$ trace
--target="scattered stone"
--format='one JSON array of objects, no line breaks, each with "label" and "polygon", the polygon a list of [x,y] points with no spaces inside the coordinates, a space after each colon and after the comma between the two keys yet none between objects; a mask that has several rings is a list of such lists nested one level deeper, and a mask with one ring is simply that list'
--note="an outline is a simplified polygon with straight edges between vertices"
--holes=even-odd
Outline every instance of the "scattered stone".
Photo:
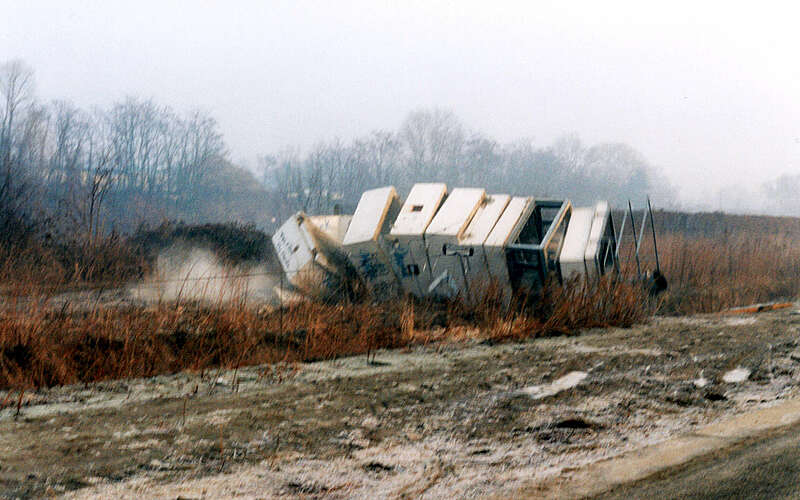
[{"label": "scattered stone", "polygon": [[798,362],[800,362],[800,349],[796,349],[798,350],[793,351],[789,356],[791,360]]},{"label": "scattered stone", "polygon": [[746,381],[749,377],[751,373],[751,370],[744,368],[738,367],[734,369],[727,372],[723,375],[723,381],[727,383],[738,383]]},{"label": "scattered stone", "polygon": [[588,376],[587,372],[577,371],[573,371],[549,384],[530,386],[522,389],[522,392],[529,395],[532,399],[539,399],[554,395],[576,386]]},{"label": "scattered stone", "polygon": [[791,359],[783,358],[774,361],[767,366],[765,371],[767,372],[766,377],[768,381],[770,377],[781,377],[783,376],[792,377],[797,369],[796,364]]},{"label": "scattered stone", "polygon": [[703,388],[707,386],[709,382],[705,377],[696,378],[693,382],[694,385],[699,388]]}]

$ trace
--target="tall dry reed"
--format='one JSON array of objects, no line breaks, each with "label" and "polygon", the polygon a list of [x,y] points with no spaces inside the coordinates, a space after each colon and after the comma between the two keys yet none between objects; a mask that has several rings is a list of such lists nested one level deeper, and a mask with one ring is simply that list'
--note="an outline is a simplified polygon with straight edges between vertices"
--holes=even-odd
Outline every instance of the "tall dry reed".
[{"label": "tall dry reed", "polygon": [[29,388],[130,377],[144,377],[184,370],[199,371],[217,367],[231,368],[282,361],[311,361],[372,352],[378,349],[463,339],[465,330],[473,332],[469,337],[500,341],[574,332],[582,327],[607,326],[627,326],[646,317],[646,310],[639,287],[605,281],[589,286],[575,284],[557,291],[542,291],[537,300],[528,300],[506,308],[490,298],[472,307],[458,301],[429,302],[407,299],[380,303],[358,302],[328,303],[312,301],[260,311],[242,302],[221,301],[211,304],[196,302],[165,302],[149,307],[56,307],[45,299],[25,301],[21,298],[4,302],[0,318],[0,388]]},{"label": "tall dry reed", "polygon": [[715,238],[693,237],[673,233],[662,235],[659,242],[662,270],[669,281],[669,288],[662,300],[660,311],[667,314],[686,314],[702,312],[714,312],[738,306],[770,301],[792,299],[800,292],[800,238],[789,235],[763,235],[739,232]]}]

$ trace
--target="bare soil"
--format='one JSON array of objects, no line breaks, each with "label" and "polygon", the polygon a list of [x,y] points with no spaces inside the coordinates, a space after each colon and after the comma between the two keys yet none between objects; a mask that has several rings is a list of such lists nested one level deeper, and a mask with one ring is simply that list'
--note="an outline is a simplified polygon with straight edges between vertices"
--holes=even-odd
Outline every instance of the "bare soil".
[{"label": "bare soil", "polygon": [[516,344],[488,345],[475,341],[459,344],[433,345],[402,351],[379,351],[373,361],[363,356],[299,365],[252,367],[236,371],[193,373],[56,388],[24,394],[0,392],[5,408],[0,411],[0,496],[16,498],[66,494],[76,497],[160,498],[273,497],[336,498],[476,497],[508,491],[532,479],[556,479],[581,466],[668,438],[716,419],[800,395],[800,316],[794,308],[743,316],[709,315],[680,318],[654,318],[649,324],[629,329],[590,330],[579,336],[535,340]]}]

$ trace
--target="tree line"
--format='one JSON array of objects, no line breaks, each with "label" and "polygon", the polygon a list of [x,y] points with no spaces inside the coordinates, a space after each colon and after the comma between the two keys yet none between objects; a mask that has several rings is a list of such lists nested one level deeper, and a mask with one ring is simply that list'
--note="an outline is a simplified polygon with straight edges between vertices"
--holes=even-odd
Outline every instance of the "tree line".
[{"label": "tree line", "polygon": [[259,157],[260,184],[249,170],[233,165],[216,119],[204,111],[179,112],[150,100],[127,97],[105,108],[85,110],[65,101],[40,102],[35,94],[34,71],[19,60],[0,64],[0,238],[11,238],[34,221],[57,219],[71,233],[91,241],[112,230],[130,230],[140,223],[176,219],[192,222],[245,221],[271,231],[293,212],[330,213],[337,205],[345,212],[353,210],[363,190],[393,184],[403,194],[416,182],[444,181],[450,186],[485,187],[489,192],[550,198],[570,198],[581,205],[605,198],[618,207],[631,198],[641,200],[646,193],[652,195],[662,207],[674,201],[675,191],[640,153],[622,142],[587,146],[575,135],[567,135],[546,146],[537,146],[531,138],[504,143],[465,126],[452,112],[436,108],[411,112],[396,130],[378,130],[346,142],[338,139],[321,142],[305,151],[289,148]]},{"label": "tree line", "polygon": [[214,118],[200,110],[180,114],[151,100],[126,98],[105,109],[83,110],[66,101],[38,102],[35,93],[33,71],[21,61],[11,61],[0,66],[0,234],[14,234],[13,228],[42,214],[58,218],[90,239],[98,237],[109,220],[121,225],[133,213],[142,215],[156,206],[161,213],[179,212],[197,202],[199,192],[228,164],[225,143]]},{"label": "tree line", "polygon": [[295,149],[288,149],[260,157],[259,164],[265,184],[274,202],[273,207],[281,220],[293,211],[330,212],[337,204],[346,209],[353,209],[363,190],[389,184],[406,193],[415,182],[443,181],[452,186],[484,187],[490,192],[529,195],[546,198],[569,198],[580,205],[606,198],[619,207],[631,198],[641,201],[647,193],[656,198],[662,206],[675,204],[675,190],[641,154],[626,144],[614,143],[587,146],[575,135],[567,135],[544,147],[536,146],[530,138],[504,144],[479,132],[468,130],[452,112],[440,109],[414,111],[409,114],[396,131],[380,130],[346,143],[338,139],[317,144],[304,154]]}]

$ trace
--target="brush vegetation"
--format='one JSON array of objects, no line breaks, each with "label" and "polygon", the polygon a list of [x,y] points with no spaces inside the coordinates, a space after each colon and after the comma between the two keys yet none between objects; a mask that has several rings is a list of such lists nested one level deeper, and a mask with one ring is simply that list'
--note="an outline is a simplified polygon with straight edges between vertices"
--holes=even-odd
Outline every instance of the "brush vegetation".
[{"label": "brush vegetation", "polygon": [[[741,305],[794,298],[800,286],[800,221],[789,218],[754,218],[713,214],[682,214],[656,212],[661,269],[669,281],[669,290],[655,299],[647,296],[646,290],[634,280],[635,264],[631,256],[622,252],[623,278],[590,283],[551,284],[533,295],[516,297],[510,307],[503,307],[496,293],[474,306],[458,301],[421,301],[408,297],[386,302],[374,302],[351,284],[339,301],[317,299],[283,306],[256,306],[229,293],[217,300],[192,301],[189,296],[147,305],[107,305],[57,299],[66,290],[121,287],[151,272],[158,252],[171,241],[180,240],[211,249],[231,266],[249,259],[275,261],[264,247],[267,237],[248,225],[165,225],[127,237],[112,235],[89,246],[42,240],[38,243],[6,248],[2,255],[3,297],[0,312],[0,388],[34,389],[47,386],[131,377],[144,377],[184,370],[200,371],[249,365],[309,361],[372,353],[376,350],[444,342],[478,341],[497,342],[573,333],[585,328],[615,326],[626,327],[645,320],[651,314],[685,314],[714,312]],[[644,240],[641,268],[654,268],[652,242]]]},{"label": "brush vegetation", "polygon": [[285,307],[254,307],[228,300],[214,304],[178,301],[147,307],[54,307],[45,300],[30,300],[31,295],[8,300],[0,317],[0,388],[29,388],[130,377],[145,377],[184,370],[201,371],[216,368],[234,368],[246,365],[328,359],[345,355],[368,354],[382,348],[397,348],[437,342],[477,339],[492,342],[574,332],[579,328],[610,325],[629,326],[644,319],[646,309],[641,288],[604,281],[593,286],[558,287],[507,309],[491,298],[474,307],[458,302],[423,302],[412,299],[379,303],[360,302],[332,303],[304,301]]}]

